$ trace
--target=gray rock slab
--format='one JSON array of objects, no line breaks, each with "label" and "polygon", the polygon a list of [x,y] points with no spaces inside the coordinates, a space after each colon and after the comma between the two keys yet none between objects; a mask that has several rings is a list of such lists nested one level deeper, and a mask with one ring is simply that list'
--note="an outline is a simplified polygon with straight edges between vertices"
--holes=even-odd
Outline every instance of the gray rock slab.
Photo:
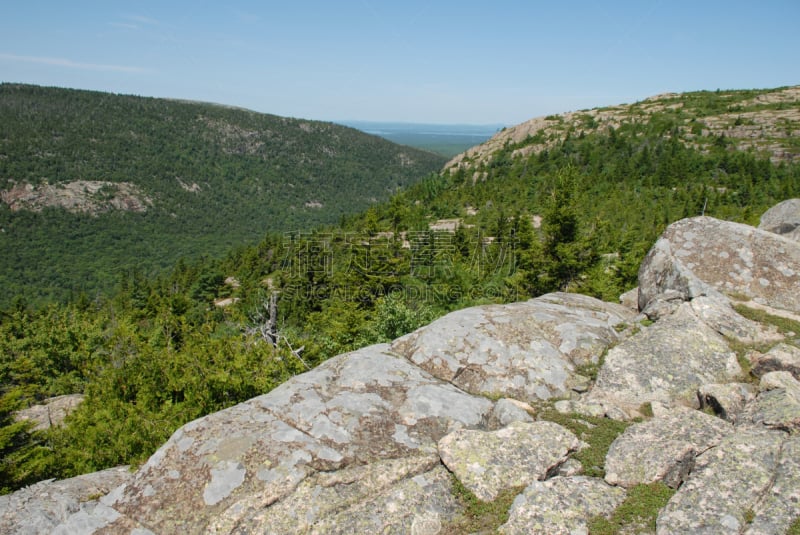
[{"label": "gray rock slab", "polygon": [[507,398],[504,398],[497,401],[492,412],[491,419],[493,427],[500,428],[505,427],[516,421],[529,422],[533,422],[534,409],[526,403]]},{"label": "gray rock slab", "polygon": [[717,446],[698,458],[697,468],[659,514],[657,520],[657,535],[688,534],[722,534],[740,533],[746,528],[748,511],[755,511],[760,499],[772,485],[785,437],[785,433],[758,428],[739,428],[736,433],[727,436]]},{"label": "gray rock slab", "polygon": [[639,274],[639,308],[646,312],[651,301],[678,299],[688,301],[701,296],[718,296],[720,292],[749,298],[762,304],[795,312],[800,312],[800,247],[800,243],[779,235],[745,225],[704,217],[679,220],[667,228],[643,261]]},{"label": "gray rock slab", "polygon": [[690,302],[693,311],[697,317],[714,330],[726,338],[733,339],[740,343],[749,345],[771,343],[783,340],[783,336],[779,334],[775,326],[768,326],[748,319],[742,316],[732,308],[729,300],[716,297],[701,296],[694,299]]},{"label": "gray rock slab", "polygon": [[[126,519],[138,522],[159,533],[212,531],[224,534],[291,496],[306,478],[321,471],[329,472],[384,460],[435,453],[438,440],[454,429],[485,426],[494,404],[485,398],[472,396],[431,376],[402,358],[390,354],[385,343],[336,357],[306,373],[295,377],[269,393],[184,425],[143,465],[109,505]],[[111,532],[120,527],[116,521],[107,528]]]},{"label": "gray rock slab", "polygon": [[638,312],[638,295],[639,289],[637,287],[620,295],[619,300],[621,305],[634,311]]},{"label": "gray rock slab", "polygon": [[442,461],[461,483],[483,501],[492,501],[505,489],[526,485],[533,481],[545,478],[549,472],[566,460],[569,453],[578,449],[582,444],[575,435],[558,424],[545,421],[538,421],[533,423],[515,422],[503,429],[491,432],[472,430],[459,430],[446,436],[439,441],[439,454]]},{"label": "gray rock slab", "polygon": [[782,389],[791,391],[797,395],[796,391],[798,387],[798,380],[790,373],[786,371],[775,371],[764,374],[760,379],[758,387],[759,392],[764,392],[777,389]]},{"label": "gray rock slab", "polygon": [[735,431],[731,424],[713,416],[691,409],[675,410],[669,414],[631,425],[612,443],[605,460],[605,480],[610,484],[628,488],[641,483],[645,484],[660,481],[676,489],[686,478],[694,467],[696,457],[716,445],[727,435]]},{"label": "gray rock slab", "polygon": [[[378,461],[365,465],[352,466],[338,471],[316,473],[304,480],[290,496],[250,517],[231,530],[240,534],[259,533],[408,533],[414,522],[437,521],[441,524],[455,518],[461,511],[461,506],[452,494],[449,474],[440,463],[436,452],[423,455]],[[213,530],[224,526],[212,526]]]},{"label": "gray rock slab", "polygon": [[[112,535],[119,533],[134,535],[156,535],[154,532],[132,519],[121,516],[117,511],[101,502],[88,507],[84,507],[79,511],[71,516],[53,530],[49,535],[91,535],[95,534]],[[113,524],[113,529],[107,528]]]},{"label": "gray rock slab", "polygon": [[774,206],[768,210],[761,216],[758,228],[770,232],[782,235],[788,238],[800,241],[800,199],[788,199]]},{"label": "gray rock slab", "polygon": [[739,420],[739,416],[749,402],[756,398],[757,390],[754,385],[747,383],[715,383],[701,386],[698,390],[698,399],[700,406],[700,410],[710,408],[717,415],[721,418],[732,423],[737,423]]},{"label": "gray rock slab", "polygon": [[583,472],[583,466],[579,460],[572,458],[568,458],[563,464],[559,466],[558,471],[555,476],[565,477],[569,477],[579,475]]},{"label": "gray rock slab", "polygon": [[60,524],[68,519],[71,515],[94,510],[98,503],[99,497],[108,493],[113,489],[131,479],[133,475],[127,467],[119,467],[62,480],[49,480],[40,482],[5,496],[0,496],[0,533],[27,535],[31,534],[50,533]]},{"label": "gray rock slab", "polygon": [[607,400],[624,407],[635,409],[645,402],[658,401],[668,403],[677,399],[696,404],[696,391],[702,384],[732,381],[742,373],[736,357],[723,337],[700,321],[688,303],[683,303],[675,313],[660,320],[609,350],[599,372],[595,385],[586,400]]},{"label": "gray rock slab", "polygon": [[778,371],[786,371],[791,373],[796,379],[800,379],[800,348],[784,343],[775,346],[763,354],[756,354],[755,358],[751,358],[752,373],[758,377],[760,377],[769,372]]},{"label": "gray rock slab", "polygon": [[586,402],[578,400],[560,400],[554,403],[554,409],[562,414],[576,414],[584,416],[598,417],[602,417],[606,415],[606,408],[603,404],[595,402]]},{"label": "gray rock slab", "polygon": [[506,535],[525,535],[529,534],[548,535],[571,535],[588,533],[588,520],[594,516],[610,514],[625,499],[626,493],[622,488],[610,486],[600,479],[581,476],[557,477],[544,481],[533,482],[516,498],[509,512],[509,520],[497,530]]},{"label": "gray rock slab", "polygon": [[800,383],[789,372],[780,371],[778,372],[769,372],[762,377],[759,388],[760,392],[753,401],[747,404],[740,417],[741,422],[792,432],[800,431]]},{"label": "gray rock slab", "polygon": [[387,492],[367,500],[319,523],[310,533],[317,534],[338,534],[347,535],[359,533],[374,533],[428,535],[437,535],[446,523],[455,519],[462,511],[462,507],[452,493],[452,483],[450,473],[441,465],[428,472],[402,481]]},{"label": "gray rock slab", "polygon": [[800,435],[792,435],[783,443],[774,476],[774,481],[771,487],[754,508],[755,516],[746,531],[744,535],[767,535],[788,533],[788,529],[792,522],[800,517]]},{"label": "gray rock slab", "polygon": [[474,307],[454,312],[394,342],[391,349],[435,376],[449,382],[470,393],[510,397],[526,401],[547,399],[564,395],[572,388],[571,378],[577,365],[596,362],[607,347],[621,338],[614,327],[632,319],[635,313],[621,306],[575,294],[555,293],[520,303]]}]

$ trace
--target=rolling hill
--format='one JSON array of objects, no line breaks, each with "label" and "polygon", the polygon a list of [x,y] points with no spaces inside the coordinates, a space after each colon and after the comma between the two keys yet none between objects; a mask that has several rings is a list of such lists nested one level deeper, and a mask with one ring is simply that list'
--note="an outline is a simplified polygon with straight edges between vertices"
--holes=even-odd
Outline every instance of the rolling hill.
[{"label": "rolling hill", "polygon": [[4,83],[0,87],[0,285],[6,290],[0,301],[7,304],[12,296],[24,294],[30,302],[66,298],[70,293],[106,291],[119,279],[119,274],[135,269],[151,274],[185,257],[218,256],[234,246],[255,243],[268,232],[298,231],[329,223],[388,198],[390,194],[441,168],[444,158],[331,123],[285,118],[219,105]]}]

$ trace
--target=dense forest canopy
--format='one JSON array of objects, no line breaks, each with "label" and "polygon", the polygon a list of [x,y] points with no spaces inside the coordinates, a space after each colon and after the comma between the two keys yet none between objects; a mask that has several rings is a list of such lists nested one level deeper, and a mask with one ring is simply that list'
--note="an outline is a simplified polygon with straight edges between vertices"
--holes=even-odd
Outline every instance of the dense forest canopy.
[{"label": "dense forest canopy", "polygon": [[[343,216],[338,223],[292,232],[266,234],[257,245],[235,246],[223,257],[178,262],[167,272],[153,278],[140,271],[123,272],[114,293],[78,296],[69,303],[36,308],[19,298],[0,315],[0,426],[2,486],[6,491],[45,477],[64,477],[119,464],[143,462],[176,428],[187,421],[268,391],[288,378],[335,355],[363,345],[390,340],[452,310],[476,304],[519,300],[557,290],[575,291],[611,300],[637,284],[637,269],[646,252],[667,225],[683,217],[705,215],[753,224],[766,209],[782,200],[800,195],[800,166],[789,157],[774,161],[757,150],[747,151],[709,131],[709,144],[689,143],[673,110],[667,107],[613,127],[561,121],[560,138],[529,137],[504,142],[489,152],[466,155],[461,164],[427,176],[357,215]],[[13,418],[13,411],[51,396],[80,392],[86,399],[61,428],[38,432]],[[702,94],[703,107],[726,110],[732,105],[729,96]],[[277,300],[276,339],[265,336],[272,295]]]},{"label": "dense forest canopy", "polygon": [[347,127],[321,122],[279,117],[219,105],[14,84],[0,84],[0,284],[5,290],[0,303],[7,306],[17,294],[37,303],[68,299],[70,294],[108,292],[125,272],[135,268],[151,274],[169,267],[181,258],[220,257],[234,245],[257,243],[267,232],[304,230],[338,221],[342,216],[363,210],[442,166],[444,159],[431,153],[397,145]]}]

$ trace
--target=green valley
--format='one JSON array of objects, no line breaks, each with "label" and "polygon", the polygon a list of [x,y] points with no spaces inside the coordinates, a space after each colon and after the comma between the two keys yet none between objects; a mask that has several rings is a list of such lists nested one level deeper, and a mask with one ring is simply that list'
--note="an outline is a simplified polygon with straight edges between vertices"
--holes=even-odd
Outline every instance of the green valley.
[{"label": "green valley", "polygon": [[[477,304],[520,300],[563,289],[613,301],[637,284],[637,270],[646,252],[667,225],[684,217],[703,215],[753,224],[770,205],[800,195],[800,152],[797,145],[800,109],[798,87],[759,91],[704,92],[656,97],[639,103],[540,118],[508,129],[454,159],[438,174],[407,165],[408,176],[390,185],[394,194],[354,215],[338,213],[326,221],[296,219],[303,210],[288,200],[275,204],[280,223],[252,246],[231,225],[231,247],[210,248],[205,258],[176,262],[155,277],[134,269],[122,272],[116,290],[90,298],[81,294],[68,303],[34,307],[19,299],[0,315],[0,449],[4,457],[2,486],[6,491],[45,477],[63,477],[115,465],[143,462],[177,427],[190,420],[250,398],[342,352],[400,336],[449,311]],[[135,183],[154,204],[142,212],[76,214],[52,207],[40,212],[2,209],[4,236],[32,236],[39,218],[52,217],[49,230],[83,238],[86,226],[104,216],[129,249],[135,241],[121,228],[137,218],[140,233],[156,218],[163,193],[173,187],[182,197],[163,207],[165,219],[188,224],[196,237],[235,211],[239,196],[210,208],[210,215],[190,211],[188,200],[209,190],[200,176],[233,177],[198,155],[203,168],[181,146],[170,149],[182,166],[161,159],[169,174],[152,162],[130,160],[126,165],[148,169],[152,180]],[[55,395],[82,393],[86,399],[62,426],[39,432],[13,419],[14,411]],[[289,175],[289,164],[303,163],[291,183],[317,185],[305,198],[322,202],[309,149],[299,150],[299,140],[281,147],[298,158],[289,162],[280,150],[270,154]],[[245,153],[240,165],[264,165],[266,153],[247,159],[247,151],[268,150],[237,130],[223,129],[231,136],[202,148],[226,160],[225,146]],[[355,134],[323,124],[271,119],[293,125],[298,134],[310,128],[318,146],[346,150],[331,139]],[[125,182],[126,172],[90,172],[91,150],[75,146],[80,178]],[[10,171],[7,157],[2,172],[40,186],[42,170]],[[191,104],[157,103],[189,115],[188,123],[207,133]],[[371,196],[365,186],[340,183],[336,198]],[[373,141],[374,160],[395,158],[397,147]],[[169,230],[155,251],[184,246],[176,230]],[[25,143],[34,165],[46,165],[49,150]],[[27,270],[23,242],[15,241],[14,265]],[[249,112],[203,107],[203,117],[218,117]],[[114,197],[122,190],[118,185],[93,195]],[[185,191],[174,176],[187,185],[198,184],[200,192]],[[0,141],[8,147],[14,138],[4,131]],[[260,186],[253,181],[248,191],[257,198]],[[48,143],[60,143],[49,126]],[[278,187],[278,199],[290,198]]]},{"label": "green valley", "polygon": [[9,304],[14,296],[24,296],[30,303],[42,303],[84,293],[92,296],[111,290],[124,274],[134,269],[152,275],[182,259],[195,260],[203,256],[218,257],[234,246],[257,243],[268,232],[297,231],[337,222],[342,216],[363,210],[442,166],[444,158],[331,123],[278,117],[219,105],[4,83],[0,87],[0,284],[5,289],[0,304]]}]

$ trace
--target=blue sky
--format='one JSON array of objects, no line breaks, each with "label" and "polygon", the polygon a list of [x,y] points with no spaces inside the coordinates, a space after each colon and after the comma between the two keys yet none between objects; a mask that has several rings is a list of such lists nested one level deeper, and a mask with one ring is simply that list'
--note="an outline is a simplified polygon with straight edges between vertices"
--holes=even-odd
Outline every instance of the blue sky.
[{"label": "blue sky", "polygon": [[635,101],[661,92],[724,88],[761,88],[800,84],[800,4],[797,0],[727,1],[534,1],[310,0],[194,2],[141,0],[137,2],[6,0],[0,4],[0,80],[151,96],[210,101],[286,116],[325,120],[359,120],[512,125],[540,115]]}]

